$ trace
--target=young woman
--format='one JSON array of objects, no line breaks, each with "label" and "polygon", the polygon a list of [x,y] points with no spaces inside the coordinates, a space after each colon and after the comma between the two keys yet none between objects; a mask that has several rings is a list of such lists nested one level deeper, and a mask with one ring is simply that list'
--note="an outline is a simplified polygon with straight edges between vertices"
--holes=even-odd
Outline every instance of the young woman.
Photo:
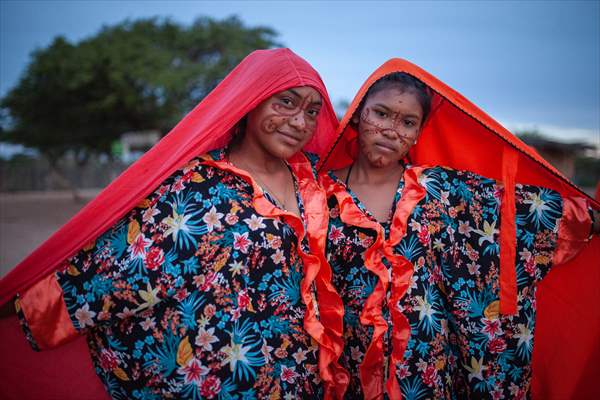
[{"label": "young woman", "polygon": [[[331,313],[342,306],[318,257],[309,253],[316,243],[310,232],[321,229],[326,204],[315,179],[312,163],[300,150],[322,148],[334,131],[336,120],[320,77],[306,62],[287,49],[252,52],[215,90],[162,141],[121,178],[46,244],[43,253],[53,256],[47,249],[65,245],[78,251],[53,258],[53,262],[41,266],[39,250],[2,281],[3,298],[18,292],[17,310],[32,346],[41,349],[53,348],[85,333],[96,372],[113,398],[165,398],[319,398],[335,386],[328,364],[341,347],[338,336],[328,333],[342,325],[338,314]],[[110,228],[101,225],[74,239],[67,237],[90,216],[92,225],[100,222],[94,212],[106,213],[108,208]],[[19,277],[25,267],[46,272],[32,284]],[[116,193],[126,197],[112,204],[105,199]],[[138,183],[144,188],[132,194],[124,191]],[[328,303],[317,306],[315,290]],[[124,216],[116,214],[134,204]],[[143,174],[154,175],[147,182]]]},{"label": "young woman", "polygon": [[[362,88],[340,125],[338,141],[324,162],[324,170],[332,169],[321,179],[328,195],[330,211],[327,257],[334,271],[334,280],[345,305],[344,328],[345,347],[341,360],[352,376],[346,398],[374,399],[386,396],[393,399],[460,398],[525,398],[530,387],[532,350],[535,321],[536,284],[545,276],[555,261],[577,252],[579,245],[567,241],[585,242],[592,227],[585,200],[563,197],[555,191],[537,186],[504,184],[474,173],[442,167],[410,166],[408,153],[420,137],[425,121],[432,126],[452,123],[450,117],[459,118],[449,97],[436,96],[432,104],[428,88],[421,81],[402,70],[428,77],[421,70],[400,60],[392,60],[376,71]],[[507,232],[505,219],[516,221],[516,232],[512,245],[517,256],[512,265],[516,280],[514,312],[507,311],[503,273],[506,245],[499,237],[500,226]],[[454,151],[467,152],[469,143],[459,134],[448,139],[455,142]],[[515,206],[513,216],[502,212],[510,192]],[[493,151],[494,140],[481,135],[476,140],[489,142]],[[464,98],[460,106],[469,106]]]}]

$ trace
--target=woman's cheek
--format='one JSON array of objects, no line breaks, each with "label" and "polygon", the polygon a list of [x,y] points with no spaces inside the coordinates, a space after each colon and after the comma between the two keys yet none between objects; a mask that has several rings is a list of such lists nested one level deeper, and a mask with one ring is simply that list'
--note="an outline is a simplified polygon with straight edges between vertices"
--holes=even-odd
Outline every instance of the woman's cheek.
[{"label": "woman's cheek", "polygon": [[286,116],[275,115],[271,115],[266,117],[259,122],[264,132],[271,133],[275,132],[280,126],[284,124],[288,117]]}]

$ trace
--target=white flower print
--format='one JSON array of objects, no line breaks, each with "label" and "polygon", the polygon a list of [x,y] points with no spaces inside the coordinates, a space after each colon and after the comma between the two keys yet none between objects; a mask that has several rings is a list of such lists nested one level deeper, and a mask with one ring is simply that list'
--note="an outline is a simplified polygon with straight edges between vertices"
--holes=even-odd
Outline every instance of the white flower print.
[{"label": "white flower print", "polygon": [[87,303],[75,312],[75,317],[77,318],[80,328],[84,328],[87,326],[94,326],[93,318],[96,316],[96,312],[89,310],[89,304]]},{"label": "white flower print", "polygon": [[204,215],[202,219],[206,224],[207,226],[208,232],[212,232],[215,228],[217,229],[221,229],[222,225],[220,220],[224,215],[223,213],[219,213],[216,209],[213,205],[209,212]]},{"label": "white flower print", "polygon": [[255,231],[259,229],[263,229],[267,227],[266,226],[263,222],[263,218],[257,216],[253,214],[251,218],[247,218],[243,220],[249,227],[250,231]]}]

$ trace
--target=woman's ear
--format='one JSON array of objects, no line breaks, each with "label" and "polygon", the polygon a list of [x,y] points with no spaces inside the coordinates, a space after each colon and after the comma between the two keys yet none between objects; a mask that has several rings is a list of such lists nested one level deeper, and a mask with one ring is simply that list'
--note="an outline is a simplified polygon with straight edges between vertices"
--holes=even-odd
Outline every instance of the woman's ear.
[{"label": "woman's ear", "polygon": [[359,117],[356,112],[352,117],[351,120],[353,124],[358,125],[359,121]]}]

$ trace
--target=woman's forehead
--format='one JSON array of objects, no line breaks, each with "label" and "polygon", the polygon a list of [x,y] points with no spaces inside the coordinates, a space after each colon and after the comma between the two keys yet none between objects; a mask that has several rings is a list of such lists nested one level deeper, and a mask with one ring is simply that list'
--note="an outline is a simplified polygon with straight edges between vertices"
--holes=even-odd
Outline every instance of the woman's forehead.
[{"label": "woman's forehead", "polygon": [[394,108],[399,106],[410,107],[415,107],[421,108],[416,92],[410,88],[404,88],[396,86],[392,86],[392,87],[380,89],[374,93],[370,94],[366,101],[366,103],[371,105],[380,104],[387,106],[389,108]]},{"label": "woman's forehead", "polygon": [[322,98],[319,92],[315,88],[308,86],[299,86],[297,87],[289,88],[277,94],[285,93],[302,100],[307,100],[312,103],[316,103],[321,104],[322,102]]}]

